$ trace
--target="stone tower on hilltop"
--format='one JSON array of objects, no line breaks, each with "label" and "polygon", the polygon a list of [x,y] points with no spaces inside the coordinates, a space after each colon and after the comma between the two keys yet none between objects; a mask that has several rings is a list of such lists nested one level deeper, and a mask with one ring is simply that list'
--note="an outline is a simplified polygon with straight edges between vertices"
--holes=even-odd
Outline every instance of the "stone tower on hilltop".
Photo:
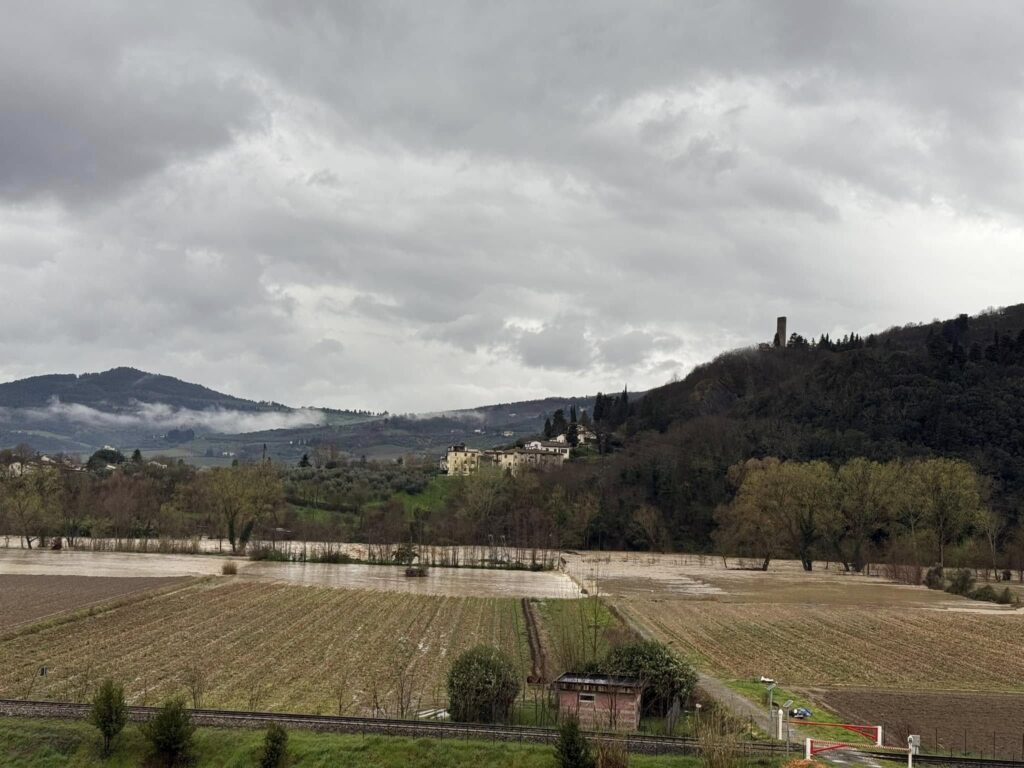
[{"label": "stone tower on hilltop", "polygon": [[787,319],[784,315],[777,318],[777,328],[775,340],[775,346],[785,348],[787,343]]}]

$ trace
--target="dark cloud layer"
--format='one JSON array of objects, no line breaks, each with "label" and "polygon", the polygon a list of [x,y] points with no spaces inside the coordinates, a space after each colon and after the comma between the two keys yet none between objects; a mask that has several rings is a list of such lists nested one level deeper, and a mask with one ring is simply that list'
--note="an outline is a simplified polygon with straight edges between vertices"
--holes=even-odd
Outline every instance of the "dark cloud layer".
[{"label": "dark cloud layer", "polygon": [[657,385],[725,348],[769,338],[778,313],[803,333],[869,330],[1021,300],[1024,190],[1022,5],[1012,2],[792,2],[366,3],[7,3],[0,34],[0,378],[129,364],[200,381],[245,396],[301,404],[435,410],[563,392]]}]

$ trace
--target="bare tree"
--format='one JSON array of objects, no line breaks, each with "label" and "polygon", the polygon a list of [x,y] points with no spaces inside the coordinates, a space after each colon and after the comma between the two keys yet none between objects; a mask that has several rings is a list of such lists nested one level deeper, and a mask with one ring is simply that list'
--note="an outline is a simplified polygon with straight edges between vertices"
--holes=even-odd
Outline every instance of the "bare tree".
[{"label": "bare tree", "polygon": [[190,696],[193,705],[193,709],[198,709],[202,708],[203,699],[207,686],[207,677],[205,672],[199,665],[194,663],[186,669],[184,677],[184,682]]},{"label": "bare tree", "polygon": [[258,675],[249,682],[248,699],[248,709],[253,712],[258,711],[264,700],[267,692],[267,686],[265,681],[262,676]]},{"label": "bare tree", "polygon": [[405,719],[412,711],[412,704],[414,689],[414,685],[412,676],[407,669],[398,672],[396,676],[394,689],[396,704],[396,714],[399,719]]},{"label": "bare tree", "polygon": [[337,716],[344,716],[348,706],[348,701],[347,680],[342,676],[334,678],[333,691],[337,707]]},{"label": "bare tree", "polygon": [[712,707],[699,716],[694,730],[699,746],[701,762],[705,768],[735,768],[742,763],[741,727],[737,721],[717,707]]},{"label": "bare tree", "polygon": [[59,478],[55,470],[45,467],[24,467],[16,473],[9,471],[0,473],[0,504],[6,516],[16,528],[28,549],[32,549],[33,543],[44,539],[54,511],[60,504],[60,487]]}]

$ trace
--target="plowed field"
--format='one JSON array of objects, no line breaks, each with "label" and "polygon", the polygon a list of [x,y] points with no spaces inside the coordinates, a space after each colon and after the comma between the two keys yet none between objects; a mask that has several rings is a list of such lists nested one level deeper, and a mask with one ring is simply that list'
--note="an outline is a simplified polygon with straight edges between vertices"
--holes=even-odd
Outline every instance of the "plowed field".
[{"label": "plowed field", "polygon": [[185,578],[116,578],[69,576],[43,576],[2,574],[0,578],[0,631],[7,630],[20,624],[131,595],[184,582]]},{"label": "plowed field", "polygon": [[840,606],[732,604],[707,601],[666,600],[649,598],[618,602],[637,622],[699,663],[702,669],[724,678],[753,679],[763,674],[776,678],[783,686],[871,686],[880,688],[1015,691],[1024,690],[1023,615],[1014,612],[984,613]]},{"label": "plowed field", "polygon": [[153,703],[176,692],[189,696],[189,674],[201,680],[203,707],[357,714],[388,713],[444,704],[444,678],[451,660],[462,650],[478,643],[494,644],[509,652],[526,675],[530,662],[520,603],[516,599],[440,597],[238,581],[178,590],[37,631],[26,630],[0,644],[0,696],[81,700],[95,682],[109,675],[125,683],[131,703]]},{"label": "plowed field", "polygon": [[960,753],[965,752],[1008,759],[1021,759],[1024,742],[1024,695],[1014,694],[951,692],[904,692],[877,690],[813,690],[808,693],[840,714],[849,722],[886,724],[886,743],[893,746],[905,746],[908,734],[920,734],[924,752]]}]

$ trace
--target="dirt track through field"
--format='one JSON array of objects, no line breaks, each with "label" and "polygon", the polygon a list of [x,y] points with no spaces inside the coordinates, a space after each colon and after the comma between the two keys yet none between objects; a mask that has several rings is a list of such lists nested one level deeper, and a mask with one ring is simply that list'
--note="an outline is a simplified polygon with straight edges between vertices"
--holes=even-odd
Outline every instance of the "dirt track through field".
[{"label": "dirt track through field", "polygon": [[541,638],[538,619],[529,598],[522,598],[522,609],[526,625],[527,637],[531,655],[531,673],[529,683],[542,683],[550,681],[548,665],[544,645]]}]

